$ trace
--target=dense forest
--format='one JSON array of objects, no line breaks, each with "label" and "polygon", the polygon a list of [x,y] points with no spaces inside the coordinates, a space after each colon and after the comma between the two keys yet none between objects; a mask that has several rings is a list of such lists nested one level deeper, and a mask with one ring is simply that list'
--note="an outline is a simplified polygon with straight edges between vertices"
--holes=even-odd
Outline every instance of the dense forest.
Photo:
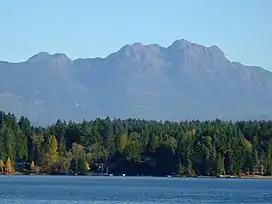
[{"label": "dense forest", "polygon": [[89,172],[117,174],[165,176],[165,175],[192,176],[198,175],[205,176],[228,175],[249,175],[257,174],[272,175],[272,121],[247,121],[229,122],[217,120],[211,121],[158,122],[133,119],[122,120],[118,119],[111,120],[107,118],[81,122],[81,123],[58,121],[54,124],[45,128],[32,126],[27,118],[22,117],[17,121],[15,115],[0,112],[0,173],[12,173],[16,171],[32,173],[62,174],[75,173],[80,173],[84,174]]}]

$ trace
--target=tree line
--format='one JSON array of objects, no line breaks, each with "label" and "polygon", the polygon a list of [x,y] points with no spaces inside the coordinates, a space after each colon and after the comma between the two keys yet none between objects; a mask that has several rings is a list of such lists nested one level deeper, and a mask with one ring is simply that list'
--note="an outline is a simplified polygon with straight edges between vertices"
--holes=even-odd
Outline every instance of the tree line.
[{"label": "tree line", "polygon": [[249,174],[272,175],[272,121],[239,121],[235,122],[218,120],[210,121],[201,121],[165,122],[130,119],[123,120],[119,119],[99,118],[94,120],[77,123],[71,121],[67,122],[59,120],[47,127],[32,126],[26,117],[22,117],[17,121],[15,115],[0,112],[0,173],[7,172],[21,171],[31,173],[64,174],[70,173],[105,172],[113,174],[142,175],[163,176],[168,175],[191,176],[242,175]]}]

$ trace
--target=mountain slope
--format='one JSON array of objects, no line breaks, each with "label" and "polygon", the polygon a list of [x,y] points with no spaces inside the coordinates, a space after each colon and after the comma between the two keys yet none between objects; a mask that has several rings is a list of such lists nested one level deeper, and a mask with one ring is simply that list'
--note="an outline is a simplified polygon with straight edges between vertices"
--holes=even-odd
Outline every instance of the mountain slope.
[{"label": "mountain slope", "polygon": [[212,119],[219,117],[223,119],[251,119],[272,118],[272,112],[269,108],[272,100],[272,73],[259,67],[244,66],[240,63],[229,61],[217,46],[206,47],[183,40],[178,40],[168,47],[164,47],[157,45],[144,45],[140,43],[136,43],[122,47],[121,49],[105,58],[83,59],[71,60],[64,54],[57,54],[39,53],[25,62],[17,63],[0,62],[0,71],[2,78],[0,82],[0,109],[20,115],[25,115],[35,122],[42,123],[50,123],[58,118],[69,120],[80,120],[106,116],[123,118],[132,117],[161,120]]}]

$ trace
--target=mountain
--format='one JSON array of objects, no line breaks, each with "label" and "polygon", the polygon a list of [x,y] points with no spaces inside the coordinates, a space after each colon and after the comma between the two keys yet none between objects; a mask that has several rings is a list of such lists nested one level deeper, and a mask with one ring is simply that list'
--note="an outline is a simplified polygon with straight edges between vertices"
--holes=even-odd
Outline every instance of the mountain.
[{"label": "mountain", "polygon": [[175,41],[172,45],[165,47],[158,45],[144,45],[140,43],[135,43],[131,45],[126,45],[116,52],[111,54],[105,58],[92,58],[71,60],[64,54],[59,53],[53,55],[43,52],[36,54],[26,61],[18,63],[0,62],[0,109],[9,112],[29,117],[34,123],[45,124],[60,119],[77,121],[81,120],[107,116],[112,117],[128,118],[133,117],[138,118],[160,120],[181,120],[190,119],[208,120],[217,118],[230,120],[245,119],[272,119],[271,103],[272,99],[272,73],[260,67],[254,66],[246,66],[238,62],[231,62],[217,46],[206,47],[182,39]]}]

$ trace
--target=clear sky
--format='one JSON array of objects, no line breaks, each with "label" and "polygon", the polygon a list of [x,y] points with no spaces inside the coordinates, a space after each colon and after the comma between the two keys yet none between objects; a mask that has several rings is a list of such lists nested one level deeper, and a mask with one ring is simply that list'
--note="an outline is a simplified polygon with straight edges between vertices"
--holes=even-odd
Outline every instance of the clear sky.
[{"label": "clear sky", "polygon": [[184,38],[193,42],[205,45],[218,45],[232,61],[239,61],[249,65],[260,65],[266,68],[272,69],[272,0],[76,0],[0,0],[0,60],[17,61],[24,61],[34,54],[43,51],[51,53],[60,52],[65,53],[72,59],[83,57],[103,57],[127,44],[138,42],[146,44],[154,43],[166,46],[170,45],[174,40]]}]

